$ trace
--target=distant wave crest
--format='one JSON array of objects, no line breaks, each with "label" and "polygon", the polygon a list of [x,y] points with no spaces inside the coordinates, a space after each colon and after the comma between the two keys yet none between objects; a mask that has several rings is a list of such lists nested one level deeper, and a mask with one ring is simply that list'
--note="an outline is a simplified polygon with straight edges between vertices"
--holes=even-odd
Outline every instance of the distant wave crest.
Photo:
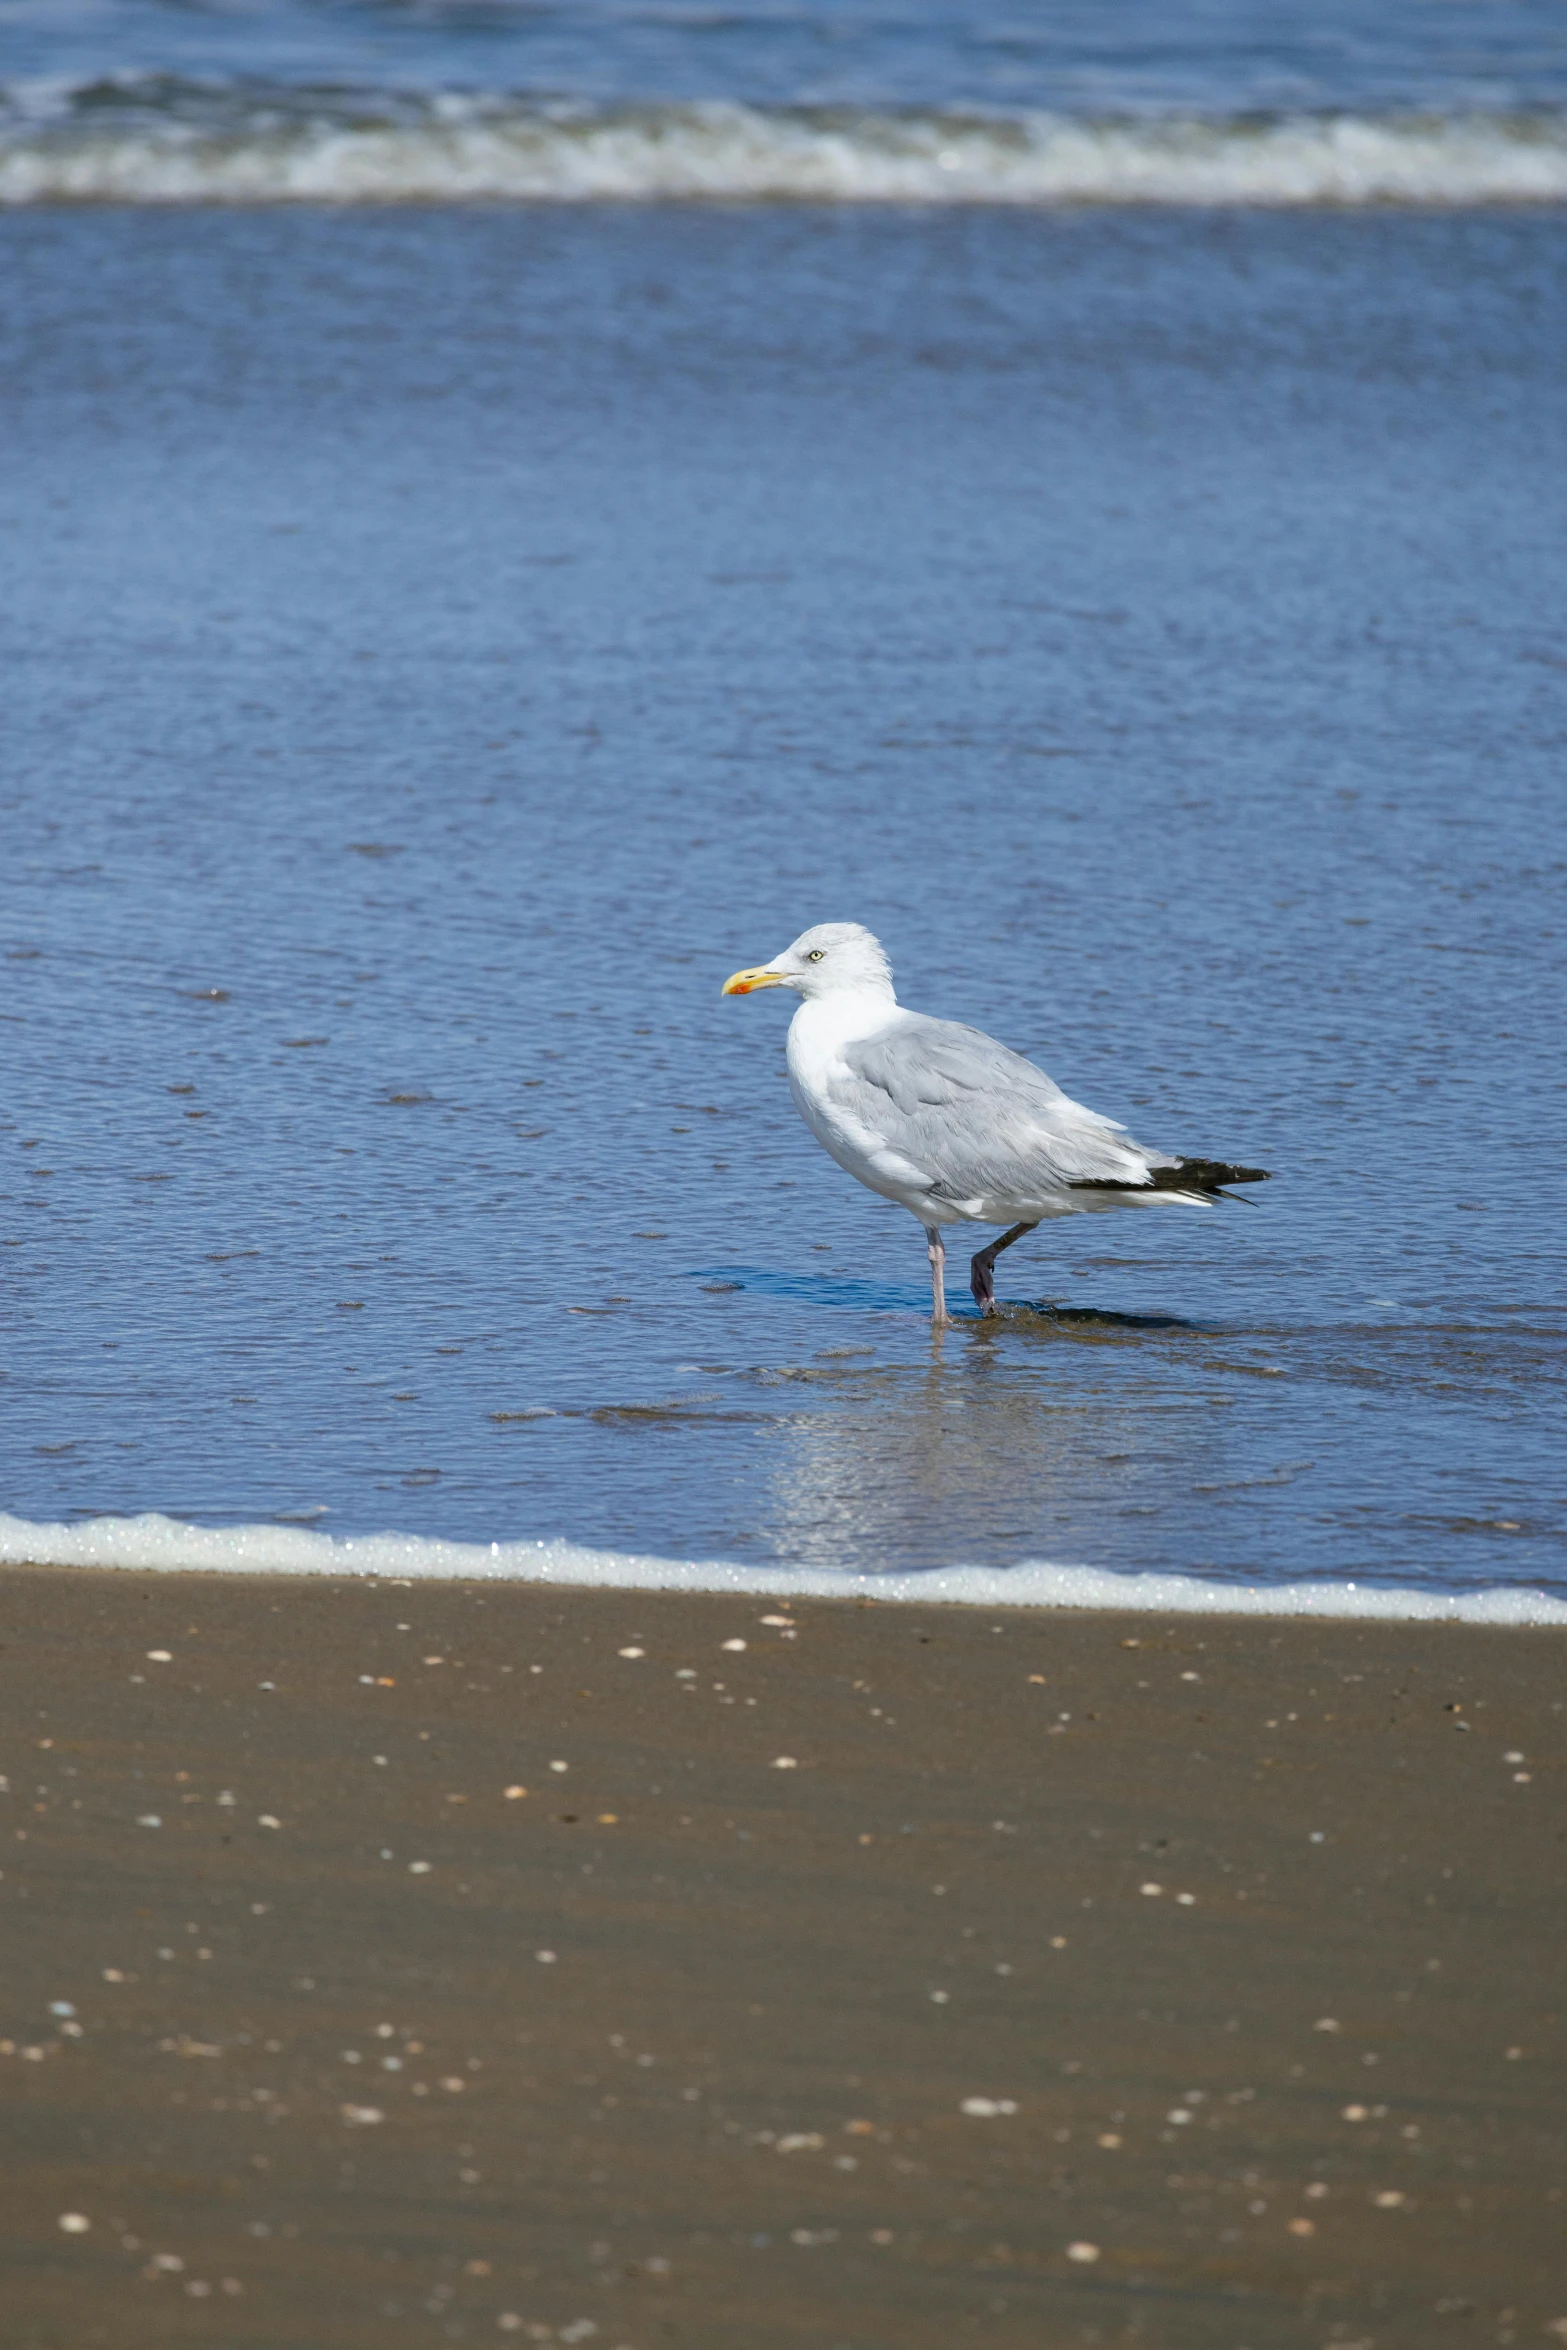
[{"label": "distant wave crest", "polygon": [[208,1528],[148,1513],[49,1525],[0,1514],[0,1567],[49,1566],[183,1573],[518,1581],[564,1586],[719,1593],[751,1597],[796,1596],[1169,1613],[1527,1625],[1567,1624],[1567,1597],[1519,1584],[1464,1591],[1332,1580],[1295,1583],[1233,1582],[1169,1572],[1122,1572],[1036,1559],[1005,1567],[963,1565],[916,1572],[837,1570],[780,1563],[764,1567],[596,1550],[562,1540],[456,1541],[393,1533],[340,1537],[276,1522]]},{"label": "distant wave crest", "polygon": [[185,82],[152,77],[85,84],[17,84],[0,93],[0,204],[375,203],[665,201],[1063,205],[1456,206],[1567,202],[1567,114],[1362,115],[1092,120],[1034,112],[1008,116],[909,111],[753,107],[735,102],[598,107],[482,94],[384,92]]}]

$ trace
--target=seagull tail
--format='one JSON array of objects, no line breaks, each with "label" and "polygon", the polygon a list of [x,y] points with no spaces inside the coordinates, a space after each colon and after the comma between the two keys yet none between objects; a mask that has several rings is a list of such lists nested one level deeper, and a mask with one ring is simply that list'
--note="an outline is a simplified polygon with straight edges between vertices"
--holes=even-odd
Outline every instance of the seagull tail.
[{"label": "seagull tail", "polygon": [[1161,1167],[1151,1170],[1153,1188],[1196,1194],[1205,1198],[1234,1198],[1226,1186],[1261,1182],[1272,1179],[1269,1171],[1203,1159],[1181,1159],[1173,1167]]},{"label": "seagull tail", "polygon": [[1189,1158],[1150,1168],[1147,1183],[1085,1179],[1073,1183],[1070,1188],[1109,1191],[1143,1192],[1150,1189],[1201,1200],[1225,1199],[1248,1205],[1226,1186],[1255,1183],[1272,1179],[1269,1171],[1204,1159]]}]

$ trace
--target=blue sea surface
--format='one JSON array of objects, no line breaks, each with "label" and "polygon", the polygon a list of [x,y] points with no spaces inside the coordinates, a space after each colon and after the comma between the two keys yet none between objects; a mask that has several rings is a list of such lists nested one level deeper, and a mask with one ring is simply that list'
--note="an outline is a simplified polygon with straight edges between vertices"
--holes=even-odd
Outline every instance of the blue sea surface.
[{"label": "blue sea surface", "polygon": [[732,98],[755,104],[1038,107],[1078,112],[1236,112],[1273,108],[1517,107],[1567,104],[1567,21],[1557,0],[1214,0],[1055,0],[1048,8],[998,0],[724,0],[722,5],[671,5],[668,0],[207,0],[0,0],[0,71],[19,80],[156,73],[330,86],[522,89],[603,100]]},{"label": "blue sea surface", "polygon": [[[534,1538],[745,1565],[881,1571],[1051,1559],[1254,1583],[1353,1578],[1445,1591],[1567,1587],[1563,1324],[1564,248],[1556,215],[610,207],[15,211],[1,220],[0,508],[6,673],[0,886],[2,1508],[44,1523],[130,1513],[481,1541]],[[1000,1260],[1007,1318],[932,1337],[921,1235],[833,1167],[796,1120],[782,1079],[783,1000],[719,1001],[720,981],[821,919],[861,919],[886,941],[905,1002],[989,1028],[1149,1143],[1271,1167],[1253,1206],[1088,1218],[1044,1229]]]}]

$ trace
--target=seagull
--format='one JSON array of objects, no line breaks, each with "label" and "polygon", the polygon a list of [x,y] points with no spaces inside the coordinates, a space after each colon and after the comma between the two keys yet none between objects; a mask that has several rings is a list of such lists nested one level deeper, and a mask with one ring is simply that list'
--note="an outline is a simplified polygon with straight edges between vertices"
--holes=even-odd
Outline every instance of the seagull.
[{"label": "seagull", "polygon": [[932,1278],[933,1323],[946,1325],[944,1225],[959,1221],[1009,1227],[971,1258],[971,1290],[983,1317],[996,1316],[995,1258],[1047,1218],[1155,1204],[1203,1205],[1231,1195],[1224,1186],[1268,1180],[1267,1171],[1205,1159],[1181,1158],[1136,1144],[1119,1124],[1073,1101],[1036,1065],[974,1027],[915,1013],[897,1003],[888,957],[874,934],[858,923],[824,923],[808,929],[769,963],[737,971],[723,984],[723,997],[782,986],[802,998],[787,1032],[787,1068],[792,1097],[805,1123],[834,1160],[869,1189],[909,1209],[925,1231]]}]

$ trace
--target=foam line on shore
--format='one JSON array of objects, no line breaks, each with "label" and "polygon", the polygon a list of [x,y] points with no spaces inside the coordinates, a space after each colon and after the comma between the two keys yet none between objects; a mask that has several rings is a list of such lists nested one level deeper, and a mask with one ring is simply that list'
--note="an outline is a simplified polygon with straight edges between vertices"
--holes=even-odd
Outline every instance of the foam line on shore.
[{"label": "foam line on shore", "polygon": [[1522,1584],[1467,1591],[1336,1581],[1269,1585],[1219,1581],[1170,1573],[1122,1573],[1081,1565],[1027,1559],[1010,1568],[958,1565],[930,1571],[873,1573],[775,1565],[763,1567],[590,1549],[563,1541],[456,1542],[392,1533],[346,1537],[269,1523],[203,1528],[150,1512],[136,1517],[101,1517],[74,1524],[38,1523],[0,1513],[0,1564],[140,1571],[398,1579],[528,1581],[555,1586],[721,1593],[752,1597],[815,1597],[1147,1612],[1535,1625],[1567,1624],[1567,1599]]},{"label": "foam line on shore", "polygon": [[1556,111],[1092,118],[1053,113],[747,105],[738,101],[593,105],[497,92],[366,90],[127,76],[75,85],[60,82],[0,85],[0,205],[45,204],[587,202],[1264,206],[1469,205],[1567,202],[1567,117]]}]

